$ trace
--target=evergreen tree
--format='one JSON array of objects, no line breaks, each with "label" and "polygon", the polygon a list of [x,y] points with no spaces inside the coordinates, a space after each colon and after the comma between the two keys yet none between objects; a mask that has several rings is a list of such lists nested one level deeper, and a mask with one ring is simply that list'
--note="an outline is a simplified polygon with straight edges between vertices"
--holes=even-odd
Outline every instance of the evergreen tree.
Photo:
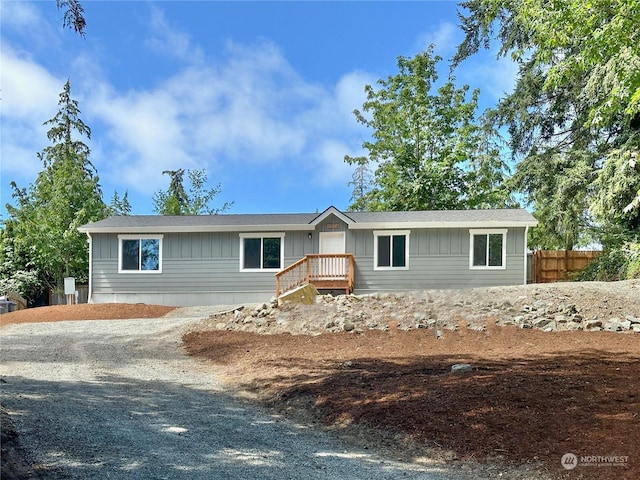
[{"label": "evergreen tree", "polygon": [[111,202],[107,208],[108,216],[126,216],[131,214],[131,206],[128,200],[128,192],[126,191],[121,199],[117,191],[115,191],[111,199]]},{"label": "evergreen tree", "polygon": [[205,169],[187,170],[190,187],[188,193],[185,189],[183,177],[185,172],[184,168],[177,170],[166,170],[162,173],[170,176],[169,188],[165,191],[159,190],[153,196],[154,210],[161,215],[195,215],[223,213],[231,207],[234,202],[228,202],[218,209],[210,205],[214,198],[222,191],[219,183],[215,188],[206,189],[207,175]]},{"label": "evergreen tree", "polygon": [[465,36],[453,61],[454,67],[483,47],[488,48],[494,39],[500,44],[499,56],[509,57],[519,64],[519,70],[514,91],[503,98],[487,118],[494,127],[508,129],[514,159],[519,161],[512,185],[525,194],[525,199],[533,205],[540,225],[531,231],[531,245],[543,248],[572,247],[588,241],[589,235],[606,245],[614,236],[632,239],[640,234],[640,75],[640,6],[637,0],[561,0],[553,2],[542,0],[469,0],[461,3],[464,12],[459,15]]},{"label": "evergreen tree", "polygon": [[51,143],[38,154],[44,168],[38,175],[34,183],[27,189],[18,187],[15,182],[11,182],[16,205],[6,205],[14,230],[16,247],[27,254],[29,260],[39,271],[41,281],[54,288],[61,288],[64,277],[73,276],[80,282],[86,281],[88,273],[88,253],[86,236],[78,232],[77,228],[84,224],[104,218],[106,214],[106,207],[103,201],[97,173],[89,159],[90,149],[81,138],[90,139],[91,130],[79,117],[78,102],[71,97],[71,82],[67,81],[60,96],[59,109],[56,115],[44,124],[50,126],[47,136]]}]

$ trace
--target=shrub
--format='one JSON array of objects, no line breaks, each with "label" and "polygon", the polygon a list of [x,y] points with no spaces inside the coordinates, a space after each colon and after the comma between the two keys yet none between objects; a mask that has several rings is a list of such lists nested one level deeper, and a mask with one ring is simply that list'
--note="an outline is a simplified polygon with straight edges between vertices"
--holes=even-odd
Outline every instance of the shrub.
[{"label": "shrub", "polygon": [[579,273],[576,279],[580,281],[612,281],[636,278],[640,278],[640,243],[634,242],[626,242],[620,246],[611,248],[605,252]]}]

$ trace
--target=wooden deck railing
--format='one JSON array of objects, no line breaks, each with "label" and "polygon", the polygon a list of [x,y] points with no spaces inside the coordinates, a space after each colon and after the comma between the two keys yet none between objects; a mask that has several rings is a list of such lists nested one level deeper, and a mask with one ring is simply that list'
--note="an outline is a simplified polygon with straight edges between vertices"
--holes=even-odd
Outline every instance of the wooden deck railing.
[{"label": "wooden deck railing", "polygon": [[276,297],[301,285],[311,283],[319,288],[330,289],[343,289],[348,293],[353,292],[354,282],[354,256],[350,254],[309,254],[276,274]]}]

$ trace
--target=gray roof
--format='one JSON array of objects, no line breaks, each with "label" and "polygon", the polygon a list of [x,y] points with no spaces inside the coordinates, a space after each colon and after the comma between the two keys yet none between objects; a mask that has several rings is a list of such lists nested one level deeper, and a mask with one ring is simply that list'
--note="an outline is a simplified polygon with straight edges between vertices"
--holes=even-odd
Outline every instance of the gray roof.
[{"label": "gray roof", "polygon": [[521,226],[535,226],[537,222],[532,215],[523,209],[460,210],[383,212],[341,212],[333,206],[321,213],[255,214],[228,214],[185,216],[139,215],[125,216],[115,216],[79,227],[80,232],[95,233],[137,233],[152,232],[156,233],[182,231],[186,232],[209,231],[239,231],[313,230],[316,224],[329,216],[334,215],[348,223],[350,229],[383,228],[417,228],[474,227],[479,228]]}]

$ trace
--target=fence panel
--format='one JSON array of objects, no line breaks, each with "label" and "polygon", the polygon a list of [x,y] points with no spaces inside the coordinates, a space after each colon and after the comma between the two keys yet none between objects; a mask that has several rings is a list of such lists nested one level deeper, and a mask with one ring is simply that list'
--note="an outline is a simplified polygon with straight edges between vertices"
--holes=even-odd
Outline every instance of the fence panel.
[{"label": "fence panel", "polygon": [[576,276],[578,272],[586,267],[596,258],[602,253],[599,251],[576,251],[554,250],[540,250],[535,252],[533,259],[534,283],[545,283],[571,280]]},{"label": "fence panel", "polygon": [[[56,293],[51,290],[49,292],[49,305],[67,305],[67,300],[65,293]],[[76,289],[78,293],[77,303],[88,303],[88,285],[77,285]]]}]

